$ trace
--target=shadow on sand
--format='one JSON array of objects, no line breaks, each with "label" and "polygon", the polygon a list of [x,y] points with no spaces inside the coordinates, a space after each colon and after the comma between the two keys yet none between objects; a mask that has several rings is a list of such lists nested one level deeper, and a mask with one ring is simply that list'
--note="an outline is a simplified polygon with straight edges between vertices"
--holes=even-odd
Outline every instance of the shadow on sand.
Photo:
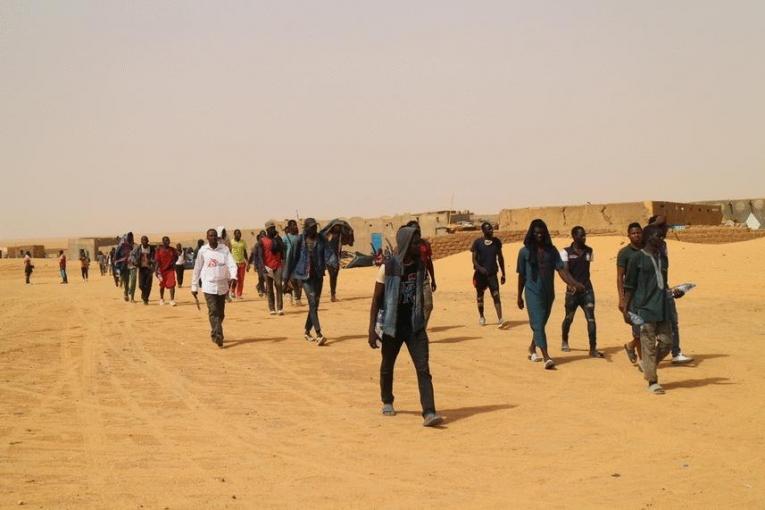
[{"label": "shadow on sand", "polygon": [[285,341],[288,337],[272,337],[270,338],[253,338],[237,340],[224,341],[223,349],[228,349],[234,347],[245,344],[260,342],[267,342],[276,343]]},{"label": "shadow on sand", "polygon": [[[584,354],[570,355],[565,355],[568,353],[562,353],[556,357],[552,357],[555,360],[556,366],[576,361],[592,359],[597,361],[599,358],[590,358],[589,354],[589,350],[577,349],[571,349],[571,352],[584,352]],[[623,347],[617,346],[602,348],[598,350],[604,354],[604,360],[608,362],[613,362],[612,356],[624,350]]]},{"label": "shadow on sand", "polygon": [[696,379],[691,379],[666,383],[662,383],[662,385],[665,389],[692,388],[696,388],[711,385],[734,385],[738,383],[728,382],[730,378],[722,377],[708,377],[710,378]]},{"label": "shadow on sand", "polygon": [[[511,409],[518,406],[507,404],[492,404],[494,405],[473,406],[458,408],[438,410],[439,414],[445,417],[444,425],[447,425],[476,415]],[[403,411],[397,411],[397,414],[408,415],[421,415],[421,412],[405,410]],[[445,426],[434,427],[437,428],[446,428]]]}]

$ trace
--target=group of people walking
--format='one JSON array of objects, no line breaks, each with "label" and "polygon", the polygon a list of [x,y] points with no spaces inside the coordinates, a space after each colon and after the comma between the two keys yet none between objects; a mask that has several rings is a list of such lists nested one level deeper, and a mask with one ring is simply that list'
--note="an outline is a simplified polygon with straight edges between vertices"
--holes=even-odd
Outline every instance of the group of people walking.
[{"label": "group of people walking", "polygon": [[[326,272],[330,277],[330,298],[335,301],[343,240],[340,228],[332,224],[320,231],[316,219],[306,218],[300,231],[296,220],[288,220],[283,236],[278,234],[275,221],[267,221],[249,253],[238,228],[230,240],[224,227],[210,228],[194,250],[191,292],[198,306],[200,289],[207,304],[212,342],[223,348],[226,303],[243,297],[245,275],[254,267],[258,277],[257,288],[260,297],[266,295],[270,315],[284,315],[283,294],[288,294],[293,305],[301,305],[303,294],[308,304],[303,338],[320,346],[327,341],[320,324],[319,309]],[[395,249],[382,259],[375,281],[369,320],[368,346],[381,349],[380,384],[383,415],[395,416],[393,389],[394,366],[402,345],[406,345],[416,369],[424,426],[436,426],[444,419],[436,413],[429,363],[428,321],[433,308],[433,293],[437,288],[430,243],[422,237],[418,222],[412,221],[398,229]],[[664,217],[652,217],[644,228],[637,222],[628,226],[629,243],[617,255],[617,288],[620,311],[631,328],[631,340],[623,345],[629,360],[642,371],[652,394],[664,393],[657,376],[657,364],[671,353],[673,364],[693,361],[681,352],[675,300],[685,295],[682,289],[668,287],[669,258],[665,241],[667,226]],[[571,244],[559,251],[553,244],[547,225],[539,218],[530,224],[517,258],[517,307],[528,312],[531,337],[527,357],[532,362],[541,361],[546,370],[556,368],[550,355],[546,328],[555,298],[554,281],[556,272],[567,286],[561,330],[561,352],[570,351],[570,328],[579,307],[586,318],[590,358],[603,358],[605,354],[598,350],[595,314],[595,293],[589,272],[595,253],[586,243],[587,233],[581,225],[571,229]],[[144,235],[137,245],[129,231],[106,259],[119,279],[125,301],[133,302],[137,280],[143,303],[148,304],[154,276],[159,280],[161,306],[167,291],[170,305],[175,306],[175,287],[183,282],[184,251],[180,244],[173,248],[167,235],[156,249]],[[507,282],[502,244],[489,223],[483,223],[481,236],[471,245],[473,278],[480,325],[485,327],[484,292],[490,290],[500,329],[505,326],[499,287]],[[62,283],[66,283],[66,256],[60,252]],[[28,282],[33,267],[29,255],[24,259]],[[83,278],[87,281],[87,266],[83,261]]]}]

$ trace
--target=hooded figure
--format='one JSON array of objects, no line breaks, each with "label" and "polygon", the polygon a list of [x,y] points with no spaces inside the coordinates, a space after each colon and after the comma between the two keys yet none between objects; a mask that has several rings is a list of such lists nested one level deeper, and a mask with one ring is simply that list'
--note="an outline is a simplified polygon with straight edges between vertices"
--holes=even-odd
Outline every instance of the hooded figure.
[{"label": "hooded figure", "polygon": [[[395,337],[398,318],[398,304],[402,298],[401,294],[404,289],[401,285],[401,280],[404,270],[404,260],[409,250],[417,229],[413,227],[402,227],[397,233],[396,239],[397,243],[395,255],[387,257],[384,262],[385,270],[385,289],[383,326],[382,331],[386,335]],[[425,267],[417,255],[412,263],[417,264],[416,281],[413,298],[412,314],[411,318],[412,332],[416,334],[425,329],[425,322],[423,304],[423,290],[425,279]]]}]

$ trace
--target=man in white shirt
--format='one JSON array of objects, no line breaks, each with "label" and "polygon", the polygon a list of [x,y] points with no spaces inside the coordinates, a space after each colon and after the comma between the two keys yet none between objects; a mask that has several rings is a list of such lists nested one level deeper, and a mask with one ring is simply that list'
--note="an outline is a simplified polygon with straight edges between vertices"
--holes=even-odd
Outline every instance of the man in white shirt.
[{"label": "man in white shirt", "polygon": [[218,235],[216,229],[209,229],[206,235],[208,243],[199,249],[194,265],[191,292],[193,296],[197,298],[200,281],[208,309],[209,318],[211,326],[211,340],[221,348],[223,347],[223,333],[222,324],[224,317],[226,298],[231,287],[236,281],[237,267],[228,247],[218,241]]}]

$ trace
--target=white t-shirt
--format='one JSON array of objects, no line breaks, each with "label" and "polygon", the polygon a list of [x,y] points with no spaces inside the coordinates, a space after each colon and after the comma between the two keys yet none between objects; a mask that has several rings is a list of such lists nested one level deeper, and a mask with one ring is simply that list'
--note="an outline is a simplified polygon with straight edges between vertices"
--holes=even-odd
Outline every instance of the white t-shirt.
[{"label": "white t-shirt", "polygon": [[[569,256],[567,250],[563,249],[562,249],[558,251],[563,262],[568,262],[569,260]],[[589,251],[584,254],[585,258],[588,262],[592,262],[594,259],[594,251]]]}]

